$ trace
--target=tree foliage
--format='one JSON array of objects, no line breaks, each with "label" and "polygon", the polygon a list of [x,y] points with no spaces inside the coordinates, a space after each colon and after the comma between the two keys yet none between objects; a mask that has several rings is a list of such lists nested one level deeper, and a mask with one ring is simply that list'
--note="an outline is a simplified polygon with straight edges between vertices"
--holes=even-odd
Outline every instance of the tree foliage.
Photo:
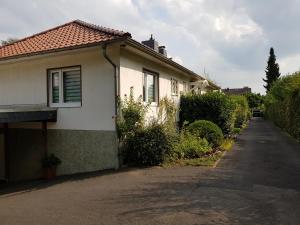
[{"label": "tree foliage", "polygon": [[264,102],[264,96],[258,93],[248,93],[246,94],[245,95],[246,99],[247,97],[248,104],[251,109],[260,108],[261,108]]}]

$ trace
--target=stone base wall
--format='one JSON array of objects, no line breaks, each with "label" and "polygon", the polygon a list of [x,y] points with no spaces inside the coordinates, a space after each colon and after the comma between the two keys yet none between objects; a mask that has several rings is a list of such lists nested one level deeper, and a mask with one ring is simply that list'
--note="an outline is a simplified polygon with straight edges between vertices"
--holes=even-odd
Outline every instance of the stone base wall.
[{"label": "stone base wall", "polygon": [[102,170],[107,169],[118,168],[118,163],[117,140],[116,132],[112,131],[88,131],[66,130],[48,130],[48,152],[53,153],[62,160],[62,164],[58,168],[58,174],[61,175]]},{"label": "stone base wall", "polygon": [[[49,154],[53,153],[61,159],[62,163],[58,168],[57,175],[63,175],[95,171],[107,169],[118,168],[118,163],[117,140],[116,132],[112,131],[96,131],[62,130],[48,130],[48,152]],[[40,178],[43,172],[41,161],[45,154],[44,141],[41,130],[29,129],[9,129],[9,140],[10,176],[11,180],[24,180]]]}]

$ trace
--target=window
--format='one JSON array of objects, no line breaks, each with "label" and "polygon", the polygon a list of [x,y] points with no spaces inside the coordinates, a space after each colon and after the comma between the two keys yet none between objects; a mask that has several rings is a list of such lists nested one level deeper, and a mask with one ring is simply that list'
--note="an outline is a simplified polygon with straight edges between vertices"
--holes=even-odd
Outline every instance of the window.
[{"label": "window", "polygon": [[49,73],[49,105],[53,107],[81,107],[81,71],[80,67],[73,67],[71,68],[66,68],[50,70]]},{"label": "window", "polygon": [[157,102],[158,100],[158,87],[157,89],[158,83],[158,74],[148,71],[144,71],[143,86],[143,98],[144,102]]},{"label": "window", "polygon": [[185,93],[189,92],[189,86],[187,82],[183,81],[183,93]]},{"label": "window", "polygon": [[174,79],[175,78],[171,78],[171,94],[174,95],[178,95],[178,80]]}]

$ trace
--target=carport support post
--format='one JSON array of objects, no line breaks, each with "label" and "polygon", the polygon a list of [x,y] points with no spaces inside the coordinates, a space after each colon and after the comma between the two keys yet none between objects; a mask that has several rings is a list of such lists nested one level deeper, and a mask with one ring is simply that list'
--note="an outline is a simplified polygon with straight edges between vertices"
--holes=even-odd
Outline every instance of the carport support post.
[{"label": "carport support post", "polygon": [[47,130],[47,121],[43,121],[42,124],[42,131],[43,135],[44,143],[45,156],[47,157],[48,153],[48,145]]},{"label": "carport support post", "polygon": [[9,173],[10,175],[9,169],[9,165],[10,165],[9,161],[9,157],[8,142],[8,123],[4,123],[4,145],[5,161],[5,178],[8,182],[9,178]]}]

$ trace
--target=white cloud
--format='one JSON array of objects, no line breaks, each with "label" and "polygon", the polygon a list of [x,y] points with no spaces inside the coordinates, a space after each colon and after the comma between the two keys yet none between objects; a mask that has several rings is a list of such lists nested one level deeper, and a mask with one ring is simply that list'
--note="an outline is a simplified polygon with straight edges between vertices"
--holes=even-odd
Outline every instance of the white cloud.
[{"label": "white cloud", "polygon": [[261,36],[263,33],[260,27],[254,22],[249,18],[244,18],[247,20],[245,21],[237,21],[244,17],[242,16],[236,16],[232,18],[218,17],[216,17],[215,22],[215,27],[218,32],[222,32],[224,36],[227,41],[238,41],[243,38],[243,37],[252,35],[257,36]]},{"label": "white cloud", "polygon": [[285,57],[278,60],[279,65],[280,63],[281,74],[284,75],[292,73],[296,71],[300,71],[300,53],[298,54],[296,54]]}]

